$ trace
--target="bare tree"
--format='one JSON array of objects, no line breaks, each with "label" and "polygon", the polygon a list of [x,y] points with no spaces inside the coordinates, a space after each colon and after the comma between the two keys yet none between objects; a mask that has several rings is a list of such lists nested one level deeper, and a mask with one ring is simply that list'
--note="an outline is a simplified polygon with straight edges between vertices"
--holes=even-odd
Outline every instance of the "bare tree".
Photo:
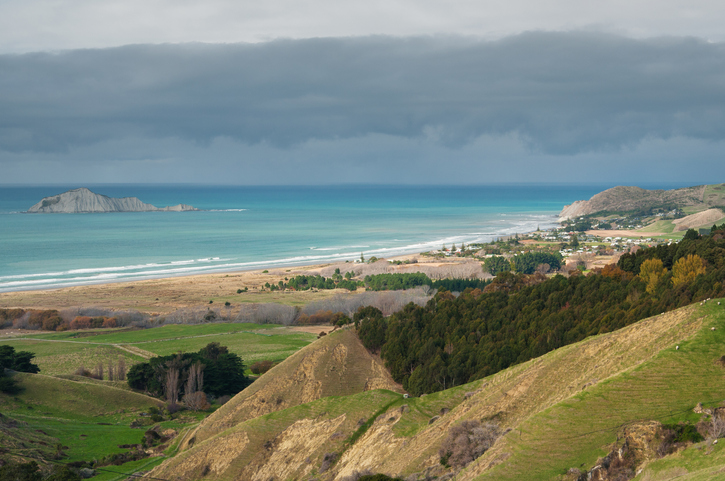
[{"label": "bare tree", "polygon": [[126,378],[126,367],[125,360],[123,356],[119,356],[117,363],[116,372],[116,376],[117,380],[124,381]]},{"label": "bare tree", "polygon": [[93,377],[97,379],[102,380],[104,379],[104,370],[103,363],[99,362],[96,366]]},{"label": "bare tree", "polygon": [[185,395],[183,401],[186,408],[195,411],[204,410],[209,409],[210,405],[207,399],[206,394],[202,391],[198,391],[193,393]]},{"label": "bare tree", "polygon": [[203,390],[203,374],[205,366],[198,361],[190,366],[187,381],[184,389],[186,395],[192,394]]},{"label": "bare tree", "polygon": [[708,428],[708,438],[713,439],[717,439],[725,437],[725,418],[722,417],[715,414],[713,414],[710,424]]},{"label": "bare tree", "polygon": [[541,264],[539,264],[536,269],[536,271],[542,274],[546,274],[551,270],[551,266],[549,264],[545,263]]},{"label": "bare tree", "polygon": [[109,360],[108,367],[108,379],[109,381],[113,381],[115,380],[114,371],[114,366],[112,362],[112,361]]},{"label": "bare tree", "polygon": [[596,256],[590,253],[585,253],[576,253],[569,258],[574,261],[577,267],[583,267],[586,269],[590,269],[593,267]]},{"label": "bare tree", "polygon": [[168,406],[171,408],[175,408],[177,404],[178,400],[179,388],[179,369],[176,367],[169,367],[166,372],[166,383],[165,387]]},{"label": "bare tree", "polygon": [[450,428],[448,436],[443,442],[439,450],[439,454],[441,458],[441,463],[447,465],[457,468],[462,468],[480,456],[493,445],[501,433],[497,425],[492,423],[481,424],[478,420],[467,420]]}]

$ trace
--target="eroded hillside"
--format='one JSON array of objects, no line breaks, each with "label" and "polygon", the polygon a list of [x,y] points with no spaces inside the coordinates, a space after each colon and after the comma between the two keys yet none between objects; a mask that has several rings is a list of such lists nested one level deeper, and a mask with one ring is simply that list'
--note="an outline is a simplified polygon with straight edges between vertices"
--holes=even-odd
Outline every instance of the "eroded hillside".
[{"label": "eroded hillside", "polygon": [[266,414],[316,400],[323,397],[348,395],[376,389],[385,389],[402,392],[402,388],[394,382],[378,357],[372,355],[363,347],[353,330],[345,329],[330,334],[302,349],[272,369],[202,422],[198,429],[184,440],[183,449],[247,420]]}]

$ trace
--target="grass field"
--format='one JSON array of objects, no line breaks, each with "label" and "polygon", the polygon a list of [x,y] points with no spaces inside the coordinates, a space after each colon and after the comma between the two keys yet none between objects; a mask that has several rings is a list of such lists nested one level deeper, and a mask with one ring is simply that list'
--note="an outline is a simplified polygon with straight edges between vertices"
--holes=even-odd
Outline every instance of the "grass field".
[{"label": "grass field", "polygon": [[638,232],[645,233],[651,232],[662,233],[673,233],[675,226],[671,221],[667,220],[658,220],[653,223],[646,226],[638,230]]},{"label": "grass field", "polygon": [[[36,356],[34,360],[42,370],[40,375],[18,374],[25,391],[17,396],[0,395],[0,412],[19,422],[11,439],[0,432],[0,445],[17,446],[17,453],[33,457],[52,458],[57,442],[67,447],[62,462],[99,460],[109,454],[123,452],[117,445],[140,443],[145,428],[130,428],[131,422],[150,406],[159,404],[158,400],[130,391],[123,381],[102,381],[71,375],[80,365],[92,370],[100,361],[106,366],[123,356],[127,366],[144,361],[148,356],[172,354],[179,351],[197,351],[211,342],[218,342],[242,357],[247,366],[256,360],[265,359],[281,361],[314,340],[317,336],[270,324],[212,323],[201,325],[171,325],[148,329],[106,329],[29,334],[22,337],[0,339],[0,344],[12,345],[16,350],[33,352]],[[100,469],[95,479],[106,481],[125,480],[130,472],[150,469],[162,462],[164,458],[155,457],[116,466],[107,466]],[[164,421],[161,426],[179,431],[199,422],[207,413],[185,413],[180,419]]]},{"label": "grass field", "polygon": [[[105,365],[116,362],[121,355],[128,366],[141,362],[151,355],[166,355],[181,351],[188,352],[197,351],[211,342],[218,342],[242,358],[247,366],[257,360],[281,361],[315,339],[316,335],[294,331],[289,328],[269,324],[211,323],[200,325],[168,325],[156,328],[137,330],[128,329],[75,331],[33,334],[21,337],[0,339],[0,344],[12,345],[17,351],[30,351],[36,355],[35,361],[43,374],[56,375],[72,374],[80,366],[91,369],[101,362]],[[146,352],[145,357],[128,351]]]}]

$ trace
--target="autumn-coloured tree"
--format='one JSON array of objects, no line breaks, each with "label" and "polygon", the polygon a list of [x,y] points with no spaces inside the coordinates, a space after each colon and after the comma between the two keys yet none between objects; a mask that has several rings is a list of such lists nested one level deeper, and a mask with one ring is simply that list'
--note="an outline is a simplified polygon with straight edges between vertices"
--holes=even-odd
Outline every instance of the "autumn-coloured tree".
[{"label": "autumn-coloured tree", "polygon": [[104,328],[113,328],[117,327],[117,322],[116,318],[105,318],[102,324],[103,329]]},{"label": "autumn-coloured tree", "polygon": [[689,283],[695,279],[699,274],[705,274],[706,270],[704,262],[702,258],[695,254],[691,254],[687,256],[679,259],[674,264],[672,270],[674,287],[684,284]]},{"label": "autumn-coloured tree", "polygon": [[657,258],[649,259],[643,262],[640,268],[640,272],[639,277],[647,283],[646,290],[650,294],[654,293],[657,285],[661,278],[667,273],[667,269],[663,267],[663,261]]},{"label": "autumn-coloured tree", "polygon": [[627,281],[633,277],[630,272],[625,271],[615,264],[608,264],[603,267],[601,271],[601,275],[607,277],[618,280],[623,281]]},{"label": "autumn-coloured tree", "polygon": [[91,326],[91,318],[87,316],[78,316],[70,323],[70,327],[72,330],[83,329],[89,329]]}]

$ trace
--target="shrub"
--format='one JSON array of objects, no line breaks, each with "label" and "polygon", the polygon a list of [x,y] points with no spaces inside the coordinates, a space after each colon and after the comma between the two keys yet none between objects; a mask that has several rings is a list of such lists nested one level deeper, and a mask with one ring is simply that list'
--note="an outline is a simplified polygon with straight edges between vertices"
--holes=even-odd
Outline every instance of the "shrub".
[{"label": "shrub", "polygon": [[206,394],[202,391],[198,391],[193,393],[185,395],[183,399],[184,404],[186,408],[195,411],[206,410],[211,407],[207,399]]},{"label": "shrub", "polygon": [[482,424],[476,420],[469,420],[453,426],[449,431],[449,433],[439,449],[440,461],[444,466],[451,466],[455,468],[462,468],[480,456],[493,445],[500,434],[499,428],[496,424],[490,423]]},{"label": "shrub", "polygon": [[338,453],[334,452],[330,452],[332,453],[327,453],[323,456],[323,460],[318,473],[323,473],[329,469],[336,461],[338,457]]},{"label": "shrub", "polygon": [[673,434],[672,443],[684,443],[691,442],[693,443],[703,441],[703,436],[697,431],[696,426],[689,424],[664,424],[662,429],[672,431]]},{"label": "shrub", "polygon": [[42,329],[48,331],[55,331],[63,322],[62,318],[58,316],[54,316],[47,318],[43,319],[42,324]]},{"label": "shrub", "polygon": [[12,395],[18,394],[23,391],[23,388],[18,384],[17,380],[11,377],[3,375],[0,379],[0,392],[5,394]]},{"label": "shrub", "polygon": [[85,329],[89,329],[91,326],[91,318],[87,316],[78,316],[71,321],[70,326],[71,330]]},{"label": "shrub", "polygon": [[92,377],[92,373],[88,370],[82,365],[73,373],[76,375],[87,377]]},{"label": "shrub", "polygon": [[725,418],[714,414],[707,427],[707,437],[710,439],[717,439],[725,437]]},{"label": "shrub", "polygon": [[262,361],[258,361],[252,364],[250,367],[251,372],[258,375],[266,373],[273,366],[273,362],[269,360],[264,360]]},{"label": "shrub", "polygon": [[116,318],[107,318],[103,320],[102,324],[102,328],[113,328],[117,327],[117,322]]},{"label": "shrub", "polygon": [[63,321],[57,310],[46,310],[44,311],[32,311],[29,313],[28,322],[29,326],[36,329],[45,329],[44,326],[53,327],[45,330],[54,330]]}]

